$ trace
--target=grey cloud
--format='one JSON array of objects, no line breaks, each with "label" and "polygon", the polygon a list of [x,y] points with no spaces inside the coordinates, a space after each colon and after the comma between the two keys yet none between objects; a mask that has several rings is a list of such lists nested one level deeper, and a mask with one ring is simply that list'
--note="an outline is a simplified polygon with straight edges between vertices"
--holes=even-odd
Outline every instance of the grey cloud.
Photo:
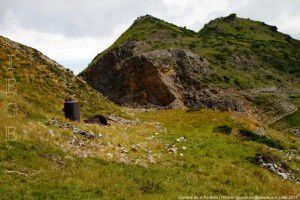
[{"label": "grey cloud", "polygon": [[[183,12],[177,13],[176,9],[167,6],[163,0],[64,0],[1,0],[0,5],[0,18],[4,17],[9,7],[12,6],[15,14],[20,24],[24,28],[53,33],[60,33],[70,37],[93,37],[97,38],[110,36],[116,28],[124,25],[129,26],[136,17],[147,14],[151,14],[181,25],[185,23],[194,24],[189,27],[197,31],[206,23],[210,20],[214,18],[226,15],[230,12],[236,12],[239,16],[264,21],[270,24],[277,25],[278,27],[283,26],[282,17],[296,18],[300,21],[299,11],[300,9],[300,1],[296,0],[238,0],[220,0],[212,1],[210,5],[215,5],[224,2],[230,6],[221,10],[206,11],[204,8],[198,12],[207,12],[206,17],[196,18],[194,7],[201,7],[204,0],[197,1],[193,0],[185,2],[190,2]],[[294,28],[293,30],[287,29],[283,29],[293,36],[300,38],[300,30]],[[184,16],[194,16],[187,21],[184,21]],[[286,24],[290,20],[286,18]],[[180,1],[174,0],[175,3]]]},{"label": "grey cloud", "polygon": [[[50,0],[46,1],[36,0],[14,0],[12,5],[15,15],[19,21],[20,25],[25,28],[54,33],[62,33],[68,36],[80,37],[85,36],[92,36],[96,37],[107,36],[112,33],[113,29],[123,24],[127,24],[140,15],[143,15],[148,12],[154,13],[161,10],[164,6],[159,0],[144,1],[134,0],[127,0],[123,1],[117,0],[101,0],[103,1],[91,0],[87,1],[81,0]],[[1,0],[0,6],[2,17],[4,10],[9,8],[9,2]]]},{"label": "grey cloud", "polygon": [[[235,10],[242,17],[249,18],[260,21],[264,21],[266,23],[279,27],[279,31],[289,34],[298,39],[300,39],[300,12],[299,14],[300,6],[300,1],[296,0],[283,0],[285,1],[280,0],[274,1],[276,0],[246,0],[240,7]],[[289,24],[292,19],[296,19],[298,22],[298,27],[285,28],[287,24]]]}]

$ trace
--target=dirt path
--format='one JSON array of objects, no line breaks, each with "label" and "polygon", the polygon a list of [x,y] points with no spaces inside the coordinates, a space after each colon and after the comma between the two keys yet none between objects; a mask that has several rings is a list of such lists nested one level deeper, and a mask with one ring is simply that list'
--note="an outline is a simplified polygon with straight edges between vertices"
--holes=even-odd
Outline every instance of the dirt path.
[{"label": "dirt path", "polygon": [[281,116],[279,116],[275,118],[272,120],[270,121],[272,122],[267,123],[267,127],[272,124],[275,123],[275,122],[280,120],[285,117],[294,113],[298,110],[298,107],[294,107],[296,108],[291,111]]}]

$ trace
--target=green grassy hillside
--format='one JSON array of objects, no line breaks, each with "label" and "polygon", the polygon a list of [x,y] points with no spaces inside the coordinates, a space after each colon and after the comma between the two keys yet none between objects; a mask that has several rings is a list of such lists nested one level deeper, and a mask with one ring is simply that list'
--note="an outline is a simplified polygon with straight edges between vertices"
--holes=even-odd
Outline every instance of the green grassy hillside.
[{"label": "green grassy hillside", "polygon": [[[259,22],[248,19],[239,18],[232,14],[230,16],[214,20],[204,26],[198,33],[188,29],[180,27],[148,15],[138,18],[128,30],[122,34],[114,44],[95,58],[86,70],[90,70],[101,56],[107,52],[123,44],[127,41],[140,41],[142,44],[139,52],[145,52],[162,49],[172,48],[189,49],[200,56],[209,60],[214,65],[212,65],[218,73],[211,77],[210,83],[221,83],[225,86],[231,85],[238,87],[246,87],[246,88],[272,84],[276,85],[288,80],[289,75],[294,75],[299,78],[300,52],[300,42],[285,34],[278,32],[276,27],[267,25],[263,22]],[[248,62],[256,62],[254,63],[244,63],[246,68],[237,68],[241,66],[233,66],[232,59],[236,56],[242,56],[254,58]],[[228,75],[229,80],[223,78]],[[248,76],[244,73],[250,73]],[[255,66],[258,62],[260,64]]]},{"label": "green grassy hillside", "polygon": [[[247,140],[238,136],[238,131],[242,128],[253,130],[259,126],[244,116],[207,110],[190,112],[182,110],[135,112],[135,116],[144,122],[138,125],[126,124],[113,124],[109,127],[78,125],[82,128],[92,130],[105,136],[99,139],[89,140],[77,135],[77,143],[71,144],[74,139],[74,134],[70,131],[57,128],[47,124],[39,124],[33,123],[20,125],[20,129],[31,130],[14,140],[0,141],[0,190],[2,199],[108,199],[176,199],[182,196],[200,196],[206,195],[220,196],[224,195],[237,196],[270,196],[295,195],[300,193],[300,186],[293,181],[284,180],[279,176],[256,164],[255,159],[258,154],[266,155],[276,161],[284,162],[298,177],[299,160],[296,155],[289,158],[291,150],[299,151],[299,139],[289,136],[285,136],[271,129],[265,129],[272,140],[279,140],[284,147],[284,151],[279,151],[264,144]],[[225,134],[215,130],[215,127],[226,125],[232,128],[232,132]],[[53,130],[53,134],[49,135],[49,129]],[[131,145],[139,145],[134,150]],[[154,125],[160,121],[160,126]],[[80,147],[80,142],[85,144]],[[178,150],[172,151],[171,147]],[[129,150],[124,154],[124,149]],[[89,156],[83,156],[84,152]]]},{"label": "green grassy hillside", "polygon": [[[1,96],[0,100],[1,108],[4,112],[6,106],[10,103],[16,103],[18,108],[18,118],[35,119],[44,119],[50,116],[61,115],[63,106],[64,99],[67,97],[71,97],[80,102],[82,117],[90,116],[98,112],[103,114],[114,113],[122,115],[123,111],[107,100],[100,94],[87,85],[84,81],[74,75],[71,71],[67,70],[54,61],[51,60],[41,53],[34,49],[14,42],[6,38],[0,37],[0,78],[0,84]],[[13,86],[9,86],[15,93],[7,92],[8,84]],[[12,65],[9,64],[10,56],[12,54]]]}]

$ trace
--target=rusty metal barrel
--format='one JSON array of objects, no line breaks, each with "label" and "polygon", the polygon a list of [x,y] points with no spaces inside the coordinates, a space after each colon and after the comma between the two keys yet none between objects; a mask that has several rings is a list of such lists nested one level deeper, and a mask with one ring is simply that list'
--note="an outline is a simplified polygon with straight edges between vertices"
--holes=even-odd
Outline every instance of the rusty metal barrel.
[{"label": "rusty metal barrel", "polygon": [[80,110],[79,103],[70,99],[66,99],[64,103],[64,107],[63,111],[64,111],[65,118],[70,119],[72,121],[80,121]]}]

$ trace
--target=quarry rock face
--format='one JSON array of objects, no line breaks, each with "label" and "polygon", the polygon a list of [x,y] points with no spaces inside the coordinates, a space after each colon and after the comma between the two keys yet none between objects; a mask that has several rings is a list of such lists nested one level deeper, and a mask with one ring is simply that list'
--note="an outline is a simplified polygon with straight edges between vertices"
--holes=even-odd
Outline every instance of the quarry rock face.
[{"label": "quarry rock face", "polygon": [[205,76],[209,71],[209,64],[207,60],[201,58],[197,55],[188,50],[180,49],[171,49],[156,50],[145,53],[139,53],[137,46],[144,45],[139,42],[130,41],[109,52],[96,61],[93,72],[85,71],[82,76],[85,80],[95,88],[110,99],[119,104],[129,106],[160,107],[180,108],[185,107],[201,107],[216,108],[224,110],[242,110],[242,108],[235,100],[226,98],[221,92],[205,85],[198,80],[198,76]]}]

